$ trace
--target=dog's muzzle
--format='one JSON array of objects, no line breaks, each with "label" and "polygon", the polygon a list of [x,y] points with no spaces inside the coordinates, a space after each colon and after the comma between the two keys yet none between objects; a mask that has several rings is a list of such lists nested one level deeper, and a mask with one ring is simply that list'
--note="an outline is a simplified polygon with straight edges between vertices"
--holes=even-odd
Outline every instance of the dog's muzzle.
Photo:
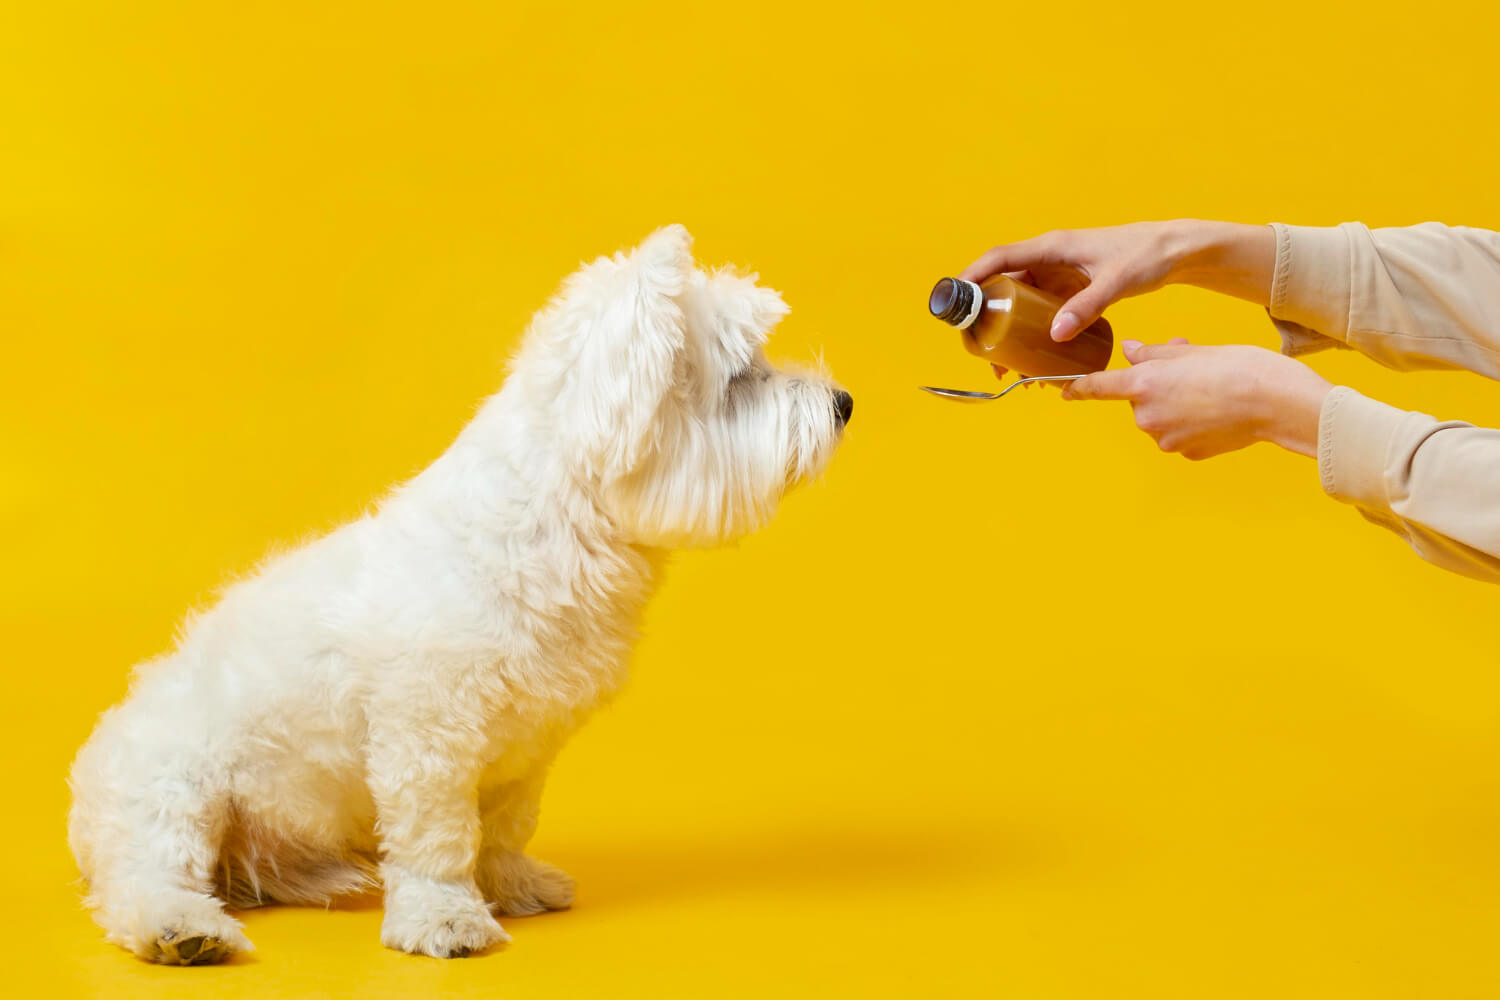
[{"label": "dog's muzzle", "polygon": [[835,418],[839,427],[845,426],[852,417],[853,407],[853,396],[845,390],[836,390],[834,394]]}]

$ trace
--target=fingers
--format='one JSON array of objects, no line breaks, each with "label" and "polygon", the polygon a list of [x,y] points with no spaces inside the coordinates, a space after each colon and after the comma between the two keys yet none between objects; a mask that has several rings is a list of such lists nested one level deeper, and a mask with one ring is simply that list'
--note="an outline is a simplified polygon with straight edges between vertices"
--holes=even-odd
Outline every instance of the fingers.
[{"label": "fingers", "polygon": [[1185,338],[1178,337],[1165,344],[1147,345],[1135,340],[1125,340],[1121,342],[1122,351],[1127,359],[1133,366],[1147,361],[1175,358],[1193,349]]},{"label": "fingers", "polygon": [[1053,322],[1050,333],[1053,340],[1060,342],[1070,340],[1098,319],[1105,309],[1120,296],[1119,278],[1107,273],[1095,277],[1089,285],[1067,300],[1060,308]]},{"label": "fingers", "polygon": [[1098,372],[1084,376],[1069,383],[1063,391],[1063,399],[1068,400],[1132,400],[1136,393],[1138,379],[1134,369],[1119,369]]},{"label": "fingers", "polygon": [[1018,242],[994,247],[968,266],[958,277],[962,280],[981,282],[999,273],[1022,271],[1037,265],[1057,262],[1057,249],[1050,233]]}]

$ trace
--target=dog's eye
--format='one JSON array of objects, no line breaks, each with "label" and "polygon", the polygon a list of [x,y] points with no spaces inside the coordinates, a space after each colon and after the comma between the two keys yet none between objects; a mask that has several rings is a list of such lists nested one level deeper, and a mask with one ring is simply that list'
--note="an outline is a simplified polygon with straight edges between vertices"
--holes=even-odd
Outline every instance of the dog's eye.
[{"label": "dog's eye", "polygon": [[735,374],[730,380],[730,388],[763,382],[770,378],[771,374],[769,369],[753,363],[751,366]]},{"label": "dog's eye", "polygon": [[723,397],[729,405],[733,405],[737,399],[748,398],[751,392],[751,387],[757,380],[755,368],[751,366],[738,372],[731,376],[725,388]]}]

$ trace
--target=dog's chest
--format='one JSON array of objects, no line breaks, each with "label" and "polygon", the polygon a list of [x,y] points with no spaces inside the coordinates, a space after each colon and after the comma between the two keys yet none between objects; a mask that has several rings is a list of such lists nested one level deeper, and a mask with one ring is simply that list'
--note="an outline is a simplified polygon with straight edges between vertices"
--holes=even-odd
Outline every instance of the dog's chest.
[{"label": "dog's chest", "polygon": [[596,708],[611,698],[626,681],[629,661],[649,583],[647,572],[630,566],[636,572],[618,574],[605,581],[583,581],[562,600],[537,602],[535,589],[496,593],[498,603],[509,606],[510,622],[493,658],[493,679],[498,685],[495,711],[489,723],[489,758],[503,769],[513,767],[523,771],[537,758],[550,753]]}]

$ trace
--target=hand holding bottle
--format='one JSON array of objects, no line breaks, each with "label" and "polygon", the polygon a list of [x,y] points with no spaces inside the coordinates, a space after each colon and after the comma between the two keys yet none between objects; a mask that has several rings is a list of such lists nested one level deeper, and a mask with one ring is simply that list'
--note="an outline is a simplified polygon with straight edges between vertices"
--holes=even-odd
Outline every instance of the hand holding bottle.
[{"label": "hand holding bottle", "polygon": [[1052,340],[1068,341],[1095,322],[1111,303],[1174,283],[1192,284],[1268,305],[1275,252],[1275,236],[1271,227],[1191,220],[1177,220],[1078,230],[1059,230],[989,250],[961,273],[960,279],[981,283],[995,274],[1007,273],[1065,299],[1051,327]]}]

